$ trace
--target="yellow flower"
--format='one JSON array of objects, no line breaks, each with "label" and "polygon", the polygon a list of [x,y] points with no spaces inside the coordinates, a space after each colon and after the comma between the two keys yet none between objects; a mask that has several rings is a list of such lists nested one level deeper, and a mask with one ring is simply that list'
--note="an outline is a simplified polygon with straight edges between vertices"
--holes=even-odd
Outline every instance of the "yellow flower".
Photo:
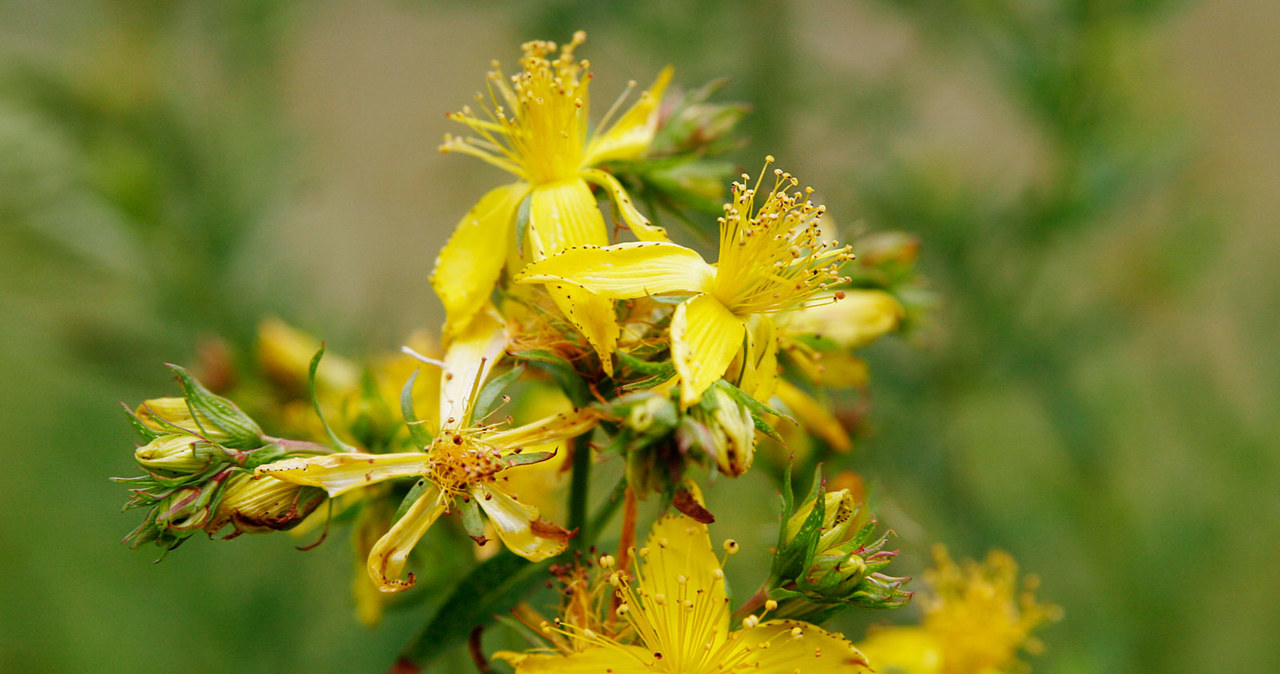
[{"label": "yellow flower", "polygon": [[[517,674],[552,672],[568,674],[610,672],[621,674],[664,672],[675,674],[726,674],[738,672],[788,674],[794,671],[844,673],[870,672],[865,656],[844,638],[807,623],[793,620],[770,620],[761,622],[758,616],[748,616],[738,630],[731,630],[731,617],[722,567],[713,550],[706,526],[682,515],[667,516],[655,524],[645,547],[639,550],[635,583],[624,570],[610,575],[620,602],[615,612],[622,626],[616,634],[605,634],[590,627],[558,621],[559,629],[573,642],[568,653],[498,653],[494,656],[514,664]],[[601,565],[609,566],[613,558],[604,557]]]},{"label": "yellow flower", "polygon": [[431,425],[438,430],[432,443],[422,451],[385,454],[350,452],[281,461],[260,467],[257,471],[293,483],[324,488],[332,497],[385,480],[420,477],[421,495],[373,546],[367,560],[367,570],[374,583],[384,592],[400,591],[413,585],[413,574],[400,578],[409,553],[438,517],[457,507],[471,513],[477,505],[489,518],[503,543],[512,551],[535,562],[560,553],[565,549],[569,534],[561,527],[541,520],[537,507],[520,502],[506,488],[504,471],[543,457],[522,453],[526,447],[579,435],[593,427],[598,416],[586,408],[507,430],[479,424],[471,418],[476,393],[507,343],[500,323],[487,312],[473,320],[446,352],[441,379],[440,414]]},{"label": "yellow flower", "polygon": [[785,191],[799,184],[792,176],[775,169],[775,182],[757,206],[760,181],[749,189],[746,183],[734,183],[734,198],[720,219],[719,263],[711,266],[696,252],[675,244],[659,242],[624,243],[605,247],[581,246],[528,265],[517,277],[516,282],[577,286],[605,298],[624,299],[665,294],[693,294],[676,308],[670,324],[671,356],[681,380],[682,403],[690,406],[722,375],[739,353],[745,354],[741,371],[752,374],[752,389],[771,390],[770,380],[776,378],[776,332],[770,314],[792,311],[819,302],[832,302],[844,296],[838,291],[823,300],[816,297],[844,280],[839,274],[840,265],[853,258],[849,249],[823,239],[819,222],[826,208],[809,202],[810,189],[789,194]]},{"label": "yellow flower", "polygon": [[860,646],[874,662],[877,670],[886,674],[1001,674],[1020,671],[1026,666],[1017,660],[1018,650],[1038,652],[1041,644],[1031,636],[1032,631],[1047,621],[1059,619],[1060,609],[1056,606],[1037,603],[1033,595],[1035,580],[1030,578],[1019,593],[1016,562],[1006,553],[993,550],[982,564],[970,561],[962,567],[952,561],[941,545],[934,548],[935,568],[926,572],[925,577],[934,594],[921,599],[925,614],[922,626],[889,627],[875,630]]},{"label": "yellow flower", "polygon": [[[446,136],[441,151],[470,154],[518,176],[517,182],[490,190],[463,219],[438,257],[431,281],[446,310],[445,340],[449,340],[483,309],[518,240],[525,261],[536,260],[573,246],[608,244],[608,231],[589,183],[603,187],[634,234],[644,240],[666,240],[663,230],[653,226],[634,208],[618,179],[596,167],[607,161],[640,158],[651,142],[656,128],[658,103],[672,72],[666,68],[646,93],[611,125],[608,114],[592,134],[588,125],[588,62],[575,60],[574,51],[586,38],[581,31],[552,60],[557,45],[540,41],[523,44],[522,71],[508,80],[498,69],[489,73],[489,101],[480,96],[481,115],[467,108],[449,117],[468,126],[475,136],[461,137]],[[610,303],[575,288],[552,290],[551,295],[567,318],[584,333],[598,352],[605,370],[611,372],[611,354],[619,332]],[[528,202],[528,228],[513,238],[518,212]]]}]

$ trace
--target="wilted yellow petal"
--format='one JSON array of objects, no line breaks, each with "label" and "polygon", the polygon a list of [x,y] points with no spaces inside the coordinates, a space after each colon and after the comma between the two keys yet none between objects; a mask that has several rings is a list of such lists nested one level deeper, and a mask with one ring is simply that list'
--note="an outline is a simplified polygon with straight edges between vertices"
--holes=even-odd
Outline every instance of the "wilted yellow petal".
[{"label": "wilted yellow petal", "polygon": [[430,527],[447,509],[447,499],[437,487],[430,485],[386,534],[381,537],[371,550],[367,562],[368,571],[371,579],[382,592],[397,592],[411,587],[415,581],[411,573],[407,579],[400,578],[410,552]]},{"label": "wilted yellow petal", "polygon": [[820,437],[838,451],[847,451],[852,443],[842,424],[829,412],[826,406],[821,404],[806,393],[785,380],[779,380],[777,387],[773,393],[796,418],[804,428]]},{"label": "wilted yellow petal", "polygon": [[634,204],[622,185],[613,175],[598,169],[583,170],[583,176],[589,181],[606,189],[623,220],[635,236],[642,241],[669,241],[665,229],[654,225],[635,208]]},{"label": "wilted yellow petal", "polygon": [[741,321],[713,296],[699,295],[679,305],[673,316],[670,328],[672,360],[681,379],[681,397],[683,405],[688,406],[698,401],[704,391],[720,378],[741,348],[745,329]]},{"label": "wilted yellow petal", "polygon": [[673,74],[673,68],[669,66],[661,71],[649,89],[641,94],[640,99],[604,133],[598,135],[588,143],[583,160],[583,166],[594,166],[616,159],[636,159],[642,157],[653,139],[657,123],[657,112],[663,94]]},{"label": "wilted yellow petal", "polygon": [[[524,245],[531,247],[531,260],[537,260],[571,247],[586,245],[604,245],[608,243],[608,235],[598,203],[587,182],[579,176],[571,179],[534,186],[530,196],[530,216]],[[490,243],[489,254],[495,253]]]},{"label": "wilted yellow petal", "polygon": [[541,521],[536,507],[518,502],[499,488],[481,484],[472,488],[471,494],[488,516],[504,545],[514,553],[532,561],[540,561],[563,552],[568,544],[569,532],[556,525]]},{"label": "wilted yellow petal", "polygon": [[446,310],[445,337],[464,326],[481,309],[489,298],[505,262],[505,253],[520,203],[531,188],[525,183],[514,183],[491,190],[465,215],[438,256],[430,281]]},{"label": "wilted yellow petal", "polygon": [[[764,674],[791,674],[795,672],[819,672],[837,674],[857,674],[872,671],[866,656],[853,645],[842,637],[805,622],[790,620],[772,620],[761,623],[755,627],[735,632],[732,637],[740,650],[749,650],[742,659],[741,669]],[[726,659],[737,659],[727,655]]]},{"label": "wilted yellow petal", "polygon": [[429,455],[421,452],[408,452],[389,454],[339,453],[320,456],[292,458],[259,466],[254,472],[297,484],[324,488],[332,498],[348,491],[381,481],[398,478],[419,476],[427,472]]},{"label": "wilted yellow petal", "polygon": [[584,247],[571,249],[528,265],[516,278],[516,283],[544,283],[554,288],[559,283],[574,284],[605,298],[623,299],[673,293],[688,294],[700,293],[710,286],[715,274],[715,268],[705,262],[695,251],[672,243],[652,242],[633,242],[604,247]]}]

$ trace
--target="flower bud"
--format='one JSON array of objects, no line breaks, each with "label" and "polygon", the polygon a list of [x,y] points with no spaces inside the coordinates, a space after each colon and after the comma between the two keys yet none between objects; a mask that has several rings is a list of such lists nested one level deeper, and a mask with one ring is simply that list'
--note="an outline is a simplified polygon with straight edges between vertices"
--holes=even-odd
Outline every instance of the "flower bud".
[{"label": "flower bud", "polygon": [[745,472],[752,463],[756,441],[756,426],[749,410],[718,387],[707,390],[697,407],[690,410],[689,417],[706,429],[706,433],[689,434],[683,426],[681,432],[691,444],[697,444],[714,460],[721,471],[730,476],[738,476]]},{"label": "flower bud", "polygon": [[867,565],[861,557],[840,547],[833,547],[824,550],[813,557],[809,566],[798,580],[798,586],[802,592],[822,597],[843,597],[852,594],[856,587],[867,575]]},{"label": "flower bud", "polygon": [[214,443],[220,443],[233,440],[232,435],[221,429],[203,414],[194,411],[185,397],[165,397],[148,400],[139,405],[134,413],[138,420],[149,429],[158,433],[173,433],[180,431],[200,436]]},{"label": "flower bud", "polygon": [[[843,489],[835,492],[827,492],[823,495],[822,508],[823,515],[818,531],[817,549],[821,550],[837,546],[854,522],[857,511],[857,507],[849,490]],[[785,545],[789,545],[794,542],[812,511],[817,505],[817,496],[810,496],[787,521],[784,537]]]},{"label": "flower bud", "polygon": [[209,521],[203,528],[211,537],[228,525],[234,526],[234,531],[225,538],[231,538],[244,533],[262,533],[277,530],[287,530],[298,524],[324,501],[325,495],[322,489],[294,484],[264,475],[258,476],[245,472],[238,472],[228,479],[223,489],[223,494]]},{"label": "flower bud", "polygon": [[167,434],[159,436],[146,445],[139,447],[135,450],[135,459],[142,468],[150,472],[161,472],[180,475],[193,475],[203,471],[216,461],[226,456],[225,451],[217,445],[194,436],[182,434]]}]

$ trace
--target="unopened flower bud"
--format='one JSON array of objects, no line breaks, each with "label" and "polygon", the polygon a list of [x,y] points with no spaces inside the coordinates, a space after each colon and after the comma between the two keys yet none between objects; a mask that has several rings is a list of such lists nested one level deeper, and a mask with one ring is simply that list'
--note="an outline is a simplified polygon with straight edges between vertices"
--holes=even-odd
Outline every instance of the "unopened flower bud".
[{"label": "unopened flower bud", "polygon": [[234,439],[232,435],[220,428],[205,415],[195,411],[184,397],[165,397],[148,400],[139,405],[134,412],[135,416],[148,428],[158,433],[172,434],[178,431],[199,436],[215,443],[222,443]]},{"label": "unopened flower bud", "polygon": [[[839,544],[855,521],[857,507],[850,492],[846,489],[833,492],[825,492],[821,506],[823,515],[818,531],[817,549],[822,550]],[[818,501],[816,497],[812,497],[801,505],[787,521],[784,542],[788,545],[794,542]]]},{"label": "unopened flower bud", "polygon": [[816,596],[837,598],[851,595],[857,586],[867,576],[867,565],[861,557],[840,547],[832,547],[824,550],[815,555],[806,569],[798,580],[798,586],[802,592]]},{"label": "unopened flower bud", "polygon": [[699,446],[714,460],[721,471],[730,476],[741,475],[749,468],[753,460],[756,441],[756,426],[749,410],[719,388],[712,388],[703,394],[700,404],[691,410],[686,420],[694,423],[683,425],[680,431],[686,444]]},{"label": "unopened flower bud", "polygon": [[147,444],[135,450],[135,459],[142,468],[153,473],[159,471],[171,474],[184,475],[193,475],[203,471],[216,461],[225,456],[225,451],[217,445],[194,436],[181,434],[167,434],[158,437]]},{"label": "unopened flower bud", "polygon": [[259,533],[292,528],[317,508],[325,499],[324,491],[318,488],[297,485],[268,476],[255,476],[250,473],[237,473],[228,479],[223,489],[223,495],[204,530],[211,536],[230,524],[235,528],[228,538],[244,533]]}]

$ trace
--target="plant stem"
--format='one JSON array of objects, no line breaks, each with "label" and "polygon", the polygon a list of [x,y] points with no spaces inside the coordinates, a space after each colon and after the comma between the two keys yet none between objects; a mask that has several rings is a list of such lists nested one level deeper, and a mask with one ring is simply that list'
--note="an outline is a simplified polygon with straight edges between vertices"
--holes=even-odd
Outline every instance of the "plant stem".
[{"label": "plant stem", "polygon": [[571,550],[585,550],[592,539],[586,512],[588,497],[591,466],[591,451],[585,434],[573,440],[572,470],[570,491],[568,499],[569,520],[568,525],[571,531],[576,530],[576,535],[571,541]]}]

